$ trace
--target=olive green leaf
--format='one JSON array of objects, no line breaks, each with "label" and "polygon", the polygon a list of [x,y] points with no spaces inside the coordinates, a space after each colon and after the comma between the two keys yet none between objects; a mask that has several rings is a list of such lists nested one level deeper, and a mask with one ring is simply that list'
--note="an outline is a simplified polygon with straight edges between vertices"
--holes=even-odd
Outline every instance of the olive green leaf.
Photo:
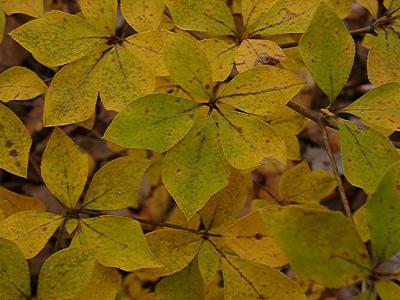
[{"label": "olive green leaf", "polygon": [[16,244],[8,240],[0,238],[0,298],[2,299],[25,300],[29,298],[31,293],[30,282],[30,276],[27,262],[23,254]]},{"label": "olive green leaf", "polygon": [[292,206],[281,207],[275,206],[267,206],[262,210],[262,214],[268,227],[278,244],[288,257],[290,263],[294,270],[299,276],[310,279],[327,287],[341,287],[358,281],[369,274],[370,264],[368,253],[351,223],[342,213],[323,209]]},{"label": "olive green leaf", "polygon": [[150,164],[150,160],[126,156],[111,161],[105,165],[98,171],[95,174],[88,188],[83,205],[84,208],[98,210],[115,210],[131,206],[137,206],[138,204],[136,199],[139,197],[140,185],[144,174]]},{"label": "olive green leaf", "polygon": [[371,128],[359,128],[353,123],[348,121],[344,121],[339,124],[340,131],[341,149],[345,177],[354,185],[361,187],[368,193],[373,193],[379,182],[391,165],[400,159],[400,157],[392,143],[382,134]]},{"label": "olive green leaf", "polygon": [[300,91],[304,84],[304,80],[292,73],[277,67],[267,66],[259,66],[239,74],[231,81],[220,88],[217,93],[216,100],[229,104],[246,112],[261,115],[269,115],[280,112],[291,99]]},{"label": "olive green leaf", "polygon": [[163,181],[168,190],[175,200],[177,204],[187,218],[190,219],[197,211],[203,207],[210,197],[223,188],[228,184],[229,172],[229,167],[225,161],[218,137],[218,130],[214,121],[209,118],[200,118],[194,125],[187,135],[175,146],[168,152],[163,163],[162,174]]},{"label": "olive green leaf", "polygon": [[400,249],[400,238],[398,234],[396,234],[400,229],[400,217],[398,213],[400,206],[400,193],[399,189],[400,185],[400,163],[396,163],[385,174],[374,192],[369,196],[365,210],[365,215],[370,231],[371,237],[378,260],[382,262],[397,253]]},{"label": "olive green leaf", "polygon": [[164,94],[151,94],[138,99],[131,103],[115,117],[105,134],[105,138],[119,145],[130,148],[143,148],[163,152],[168,150],[180,141],[188,132],[193,124],[193,120],[196,114],[196,110],[199,106],[195,103],[189,100]]},{"label": "olive green leaf", "polygon": [[7,217],[20,211],[29,211],[27,210],[36,211],[44,211],[45,209],[43,202],[41,202],[38,198],[20,195],[9,190],[3,187],[0,187],[0,209],[5,217]]},{"label": "olive green leaf", "polygon": [[43,179],[48,189],[61,203],[70,208],[74,208],[82,193],[86,183],[89,171],[89,156],[78,146],[60,129],[56,128],[53,132],[48,143],[43,155],[41,170]]},{"label": "olive green leaf", "polygon": [[39,253],[63,221],[63,217],[51,213],[30,211],[24,211],[12,215],[0,223],[0,237],[8,239],[16,243],[22,251],[27,259],[34,257]]},{"label": "olive green leaf", "polygon": [[332,103],[338,95],[345,84],[350,74],[353,64],[355,53],[355,45],[353,39],[342,21],[325,2],[321,3],[314,15],[312,22],[300,40],[300,52],[303,59],[314,80],[321,89],[329,98]]},{"label": "olive green leaf", "polygon": [[114,216],[101,216],[98,217],[80,220],[81,225],[81,229],[73,240],[73,245],[84,245],[96,248],[96,258],[102,265],[110,267],[116,267],[126,271],[132,271],[143,268],[153,268],[162,266],[151,252],[146,242],[139,222],[129,218]]},{"label": "olive green leaf", "polygon": [[11,68],[0,74],[0,100],[4,102],[15,100],[25,100],[32,99],[46,92],[47,86],[34,72],[26,68],[17,66]]},{"label": "olive green leaf", "polygon": [[23,177],[27,177],[27,171],[29,155],[32,142],[30,134],[21,121],[13,112],[4,105],[0,103],[0,168],[5,170],[13,174]]},{"label": "olive green leaf", "polygon": [[371,126],[376,126],[378,130],[382,128],[394,131],[400,130],[400,100],[398,96],[400,92],[400,83],[395,82],[382,85],[372,90],[341,111],[352,114],[360,118],[362,121]]},{"label": "olive green leaf", "polygon": [[2,42],[4,37],[4,32],[6,24],[6,16],[2,9],[0,9],[0,42]]},{"label": "olive green leaf", "polygon": [[205,240],[202,244],[198,252],[197,258],[197,262],[200,273],[202,277],[206,283],[210,282],[216,275],[220,267],[220,256],[218,252],[215,248],[210,242]]},{"label": "olive green leaf", "polygon": [[262,14],[270,9],[276,1],[264,0],[241,0],[241,12],[242,14],[244,27],[246,28],[250,26],[256,21],[259,19]]},{"label": "olive green leaf", "polygon": [[363,6],[364,7],[369,11],[372,16],[376,16],[378,12],[378,7],[379,3],[377,1],[371,0],[357,0],[356,2]]},{"label": "olive green leaf", "polygon": [[117,0],[79,0],[80,7],[85,20],[95,28],[97,32],[100,32],[106,35],[113,35],[117,26]]},{"label": "olive green leaf", "polygon": [[140,0],[121,0],[121,10],[127,22],[138,32],[142,32],[150,30],[157,30],[161,23],[164,9],[164,2],[161,0],[148,0],[144,1]]},{"label": "olive green leaf", "polygon": [[238,257],[225,255],[222,259],[225,299],[229,300],[240,299],[260,299],[283,300],[305,300],[306,298],[301,288],[283,274],[275,269],[239,258]]},{"label": "olive green leaf", "polygon": [[0,0],[0,8],[8,15],[9,15],[17,13],[25,14],[33,17],[37,17],[43,13],[44,9],[44,1],[42,0],[32,0],[28,1],[22,0]]},{"label": "olive green leaf", "polygon": [[396,283],[392,281],[384,280],[380,280],[375,283],[375,287],[378,294],[382,300],[396,300],[397,296],[400,292],[400,286]]}]

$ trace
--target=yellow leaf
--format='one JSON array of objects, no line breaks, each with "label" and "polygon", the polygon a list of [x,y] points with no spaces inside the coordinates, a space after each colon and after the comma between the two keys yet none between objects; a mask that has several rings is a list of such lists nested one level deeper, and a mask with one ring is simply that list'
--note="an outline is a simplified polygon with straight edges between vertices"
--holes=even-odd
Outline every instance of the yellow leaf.
[{"label": "yellow leaf", "polygon": [[39,199],[32,197],[20,195],[9,190],[3,187],[0,187],[0,209],[5,217],[7,217],[20,211],[25,211],[29,210],[38,211],[44,211],[45,209],[44,205]]},{"label": "yellow leaf", "polygon": [[28,15],[33,17],[37,17],[41,15],[43,13],[44,9],[43,0],[32,0],[28,1],[24,0],[0,0],[0,6],[3,11],[8,15],[14,14],[15,13],[19,13]]},{"label": "yellow leaf", "polygon": [[27,262],[21,250],[13,242],[0,238],[0,299],[24,300],[29,299],[31,294],[30,281],[30,276]]},{"label": "yellow leaf", "polygon": [[3,40],[4,36],[4,32],[6,24],[6,17],[3,10],[0,7],[0,44]]},{"label": "yellow leaf", "polygon": [[223,102],[250,113],[264,115],[271,115],[279,112],[283,110],[288,102],[300,91],[304,84],[304,80],[292,73],[276,67],[268,66],[259,66],[239,74],[231,81],[223,86],[218,90],[216,100]]},{"label": "yellow leaf", "polygon": [[209,282],[214,278],[218,271],[220,267],[220,259],[219,254],[212,244],[206,240],[201,244],[197,257],[197,261],[200,273],[205,283]]},{"label": "yellow leaf", "polygon": [[146,171],[150,164],[150,160],[126,156],[124,157],[118,158],[109,162],[96,172],[90,184],[83,203],[84,208],[98,210],[116,210],[131,206],[137,206],[138,204],[136,199],[138,198],[140,189],[140,184]]},{"label": "yellow leaf", "polygon": [[162,176],[163,181],[168,190],[175,200],[177,204],[188,219],[192,217],[213,195],[227,185],[230,171],[223,155],[218,136],[218,130],[216,125],[213,120],[208,117],[205,117],[198,120],[186,136],[175,146],[168,152],[163,163]]},{"label": "yellow leaf", "polygon": [[0,167],[10,173],[23,177],[27,177],[27,171],[30,148],[32,143],[30,134],[21,121],[10,109],[0,103]]},{"label": "yellow leaf", "polygon": [[272,268],[252,262],[233,256],[226,255],[222,260],[224,284],[225,296],[225,300],[248,299],[260,299],[283,300],[305,300],[306,298],[301,288],[282,273]]},{"label": "yellow leaf", "polygon": [[284,207],[272,206],[266,206],[262,211],[263,218],[278,244],[288,257],[290,263],[296,273],[300,276],[314,281],[328,287],[341,287],[359,281],[370,273],[371,265],[367,251],[354,228],[347,218],[340,212],[335,212],[324,209],[289,206]]},{"label": "yellow leaf", "polygon": [[85,186],[89,171],[89,156],[67,136],[63,132],[61,129],[56,128],[51,136],[43,155],[41,169],[44,182],[51,193],[63,204],[69,208],[74,208]]},{"label": "yellow leaf", "polygon": [[241,7],[244,27],[245,29],[253,25],[253,23],[257,21],[263,13],[269,10],[273,5],[276,1],[277,0],[241,0]]},{"label": "yellow leaf", "polygon": [[32,99],[46,92],[47,86],[34,72],[28,69],[23,67],[16,66],[11,68],[0,74],[0,97],[1,101],[6,102],[14,100],[25,100]]},{"label": "yellow leaf", "polygon": [[357,0],[355,1],[364,7],[369,11],[372,16],[376,17],[378,12],[378,2],[374,0]]},{"label": "yellow leaf", "polygon": [[238,220],[223,232],[224,242],[238,255],[243,258],[254,262],[273,267],[278,267],[287,264],[287,257],[277,245],[258,211],[255,211]]},{"label": "yellow leaf", "polygon": [[142,32],[150,30],[156,30],[160,26],[164,9],[164,2],[161,0],[148,0],[144,1],[140,0],[121,0],[121,10],[123,15],[128,23],[138,32]]},{"label": "yellow leaf", "polygon": [[92,53],[99,52],[109,47],[105,42],[104,37],[100,34],[90,25],[84,20],[77,16],[54,10],[44,14],[41,18],[28,22],[14,30],[10,34],[13,38],[31,53],[41,63],[48,66],[59,66],[79,59]]},{"label": "yellow leaf", "polygon": [[81,229],[74,239],[72,244],[80,244],[96,248],[96,258],[103,266],[114,267],[127,271],[132,271],[144,268],[154,268],[162,266],[152,253],[149,248],[144,237],[140,224],[135,220],[128,218],[116,216],[102,216],[94,218],[81,219]]},{"label": "yellow leaf", "polygon": [[369,80],[376,86],[393,81],[397,81],[400,80],[400,62],[397,55],[400,51],[400,39],[395,31],[389,28],[388,28],[383,31],[379,29],[375,45],[370,49],[367,62],[368,76]]},{"label": "yellow leaf", "polygon": [[352,68],[355,54],[355,46],[354,41],[343,22],[332,10],[325,2],[321,3],[314,15],[312,22],[300,40],[300,52],[303,59],[314,80],[321,89],[329,98],[332,103],[335,100],[348,79]]},{"label": "yellow leaf", "polygon": [[206,32],[215,35],[236,35],[234,19],[229,9],[226,5],[223,0],[216,0],[212,1],[206,0],[164,0],[165,3],[172,15],[173,20],[177,27],[186,30],[192,30]]},{"label": "yellow leaf", "polygon": [[331,9],[335,11],[335,12],[339,17],[343,19],[349,15],[352,9],[352,6],[353,0],[327,0],[326,2],[330,7]]},{"label": "yellow leaf", "polygon": [[105,55],[102,61],[101,66],[100,95],[103,103],[106,109],[119,111],[128,104],[138,98],[154,91],[156,84],[155,78],[150,69],[145,63],[137,58],[123,46],[117,45]]},{"label": "yellow leaf", "polygon": [[108,36],[114,35],[117,25],[117,0],[79,0],[80,7],[85,19],[90,24],[95,28],[98,32]]},{"label": "yellow leaf", "polygon": [[268,40],[245,39],[240,45],[236,53],[235,59],[235,63],[236,67],[239,72],[243,72],[254,67],[262,65],[275,65],[284,60],[285,59],[285,55],[282,49],[275,42]]},{"label": "yellow leaf", "polygon": [[146,234],[146,239],[153,253],[159,260],[163,266],[162,268],[154,270],[155,273],[161,276],[173,274],[185,268],[193,259],[201,246],[202,240],[200,236],[195,234],[179,230],[169,229],[165,229],[163,230],[157,230],[150,233]]},{"label": "yellow leaf", "polygon": [[0,236],[16,243],[22,251],[27,259],[33,258],[40,252],[47,242],[53,235],[63,221],[63,217],[51,213],[30,211],[24,211],[12,215],[0,223]]},{"label": "yellow leaf", "polygon": [[192,218],[188,219],[185,216],[179,208],[180,207],[174,207],[173,211],[171,213],[168,218],[168,222],[172,224],[174,224],[197,230],[199,229],[201,221],[200,215],[199,214],[195,214]]},{"label": "yellow leaf", "polygon": [[353,215],[354,222],[361,239],[364,243],[368,241],[369,240],[371,235],[370,233],[370,229],[365,215],[366,211],[366,206],[364,205],[358,209]]},{"label": "yellow leaf", "polygon": [[380,280],[375,283],[375,287],[377,292],[382,300],[396,300],[396,299],[400,293],[400,287],[396,282],[384,280]]}]

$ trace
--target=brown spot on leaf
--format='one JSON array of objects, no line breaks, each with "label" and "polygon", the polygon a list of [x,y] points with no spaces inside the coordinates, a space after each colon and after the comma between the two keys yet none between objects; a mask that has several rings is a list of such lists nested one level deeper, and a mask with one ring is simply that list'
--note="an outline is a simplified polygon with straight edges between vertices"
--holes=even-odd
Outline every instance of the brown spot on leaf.
[{"label": "brown spot on leaf", "polygon": [[10,151],[9,150],[9,155],[13,157],[14,157],[18,156],[18,152],[14,149]]}]

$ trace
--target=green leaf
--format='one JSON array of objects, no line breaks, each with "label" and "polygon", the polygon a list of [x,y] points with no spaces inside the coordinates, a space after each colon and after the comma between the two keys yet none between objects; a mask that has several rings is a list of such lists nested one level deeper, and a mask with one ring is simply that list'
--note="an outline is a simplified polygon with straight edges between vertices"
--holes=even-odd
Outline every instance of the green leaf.
[{"label": "green leaf", "polygon": [[157,30],[161,23],[163,13],[164,9],[164,2],[161,0],[148,0],[144,1],[140,0],[121,0],[121,10],[123,15],[128,23],[138,32],[142,32],[150,30]]},{"label": "green leaf", "polygon": [[43,155],[41,169],[42,176],[47,188],[63,204],[69,208],[75,208],[76,204],[84,189],[89,172],[89,156],[78,146],[60,129],[56,128],[53,132],[47,145]]},{"label": "green leaf", "polygon": [[39,299],[43,300],[60,299],[70,299],[78,296],[80,292],[84,290],[89,283],[95,266],[95,253],[93,249],[82,247],[69,247],[71,248],[64,249],[54,254],[47,259],[44,264],[39,275],[38,293]]},{"label": "green leaf", "polygon": [[207,0],[163,0],[171,13],[174,23],[180,28],[186,30],[192,30],[204,32],[215,35],[236,35],[235,23],[232,15],[229,9],[226,5],[223,0],[215,0],[211,1]]},{"label": "green leaf", "polygon": [[146,171],[150,164],[150,160],[127,156],[125,157],[118,158],[109,162],[96,172],[91,182],[83,203],[84,208],[98,210],[116,210],[131,206],[137,207],[138,205],[137,201],[140,189],[140,184]]},{"label": "green leaf", "polygon": [[227,160],[234,168],[243,170],[252,168],[260,165],[265,158],[276,159],[283,163],[286,163],[286,148],[284,142],[276,131],[269,125],[257,117],[235,112],[224,112],[224,116],[219,116],[218,121],[219,129],[219,133],[223,150]]},{"label": "green leaf", "polygon": [[63,221],[63,217],[51,213],[30,211],[24,211],[12,215],[0,223],[0,237],[8,239],[16,243],[22,251],[27,259],[35,257],[43,248],[47,242],[53,235]]},{"label": "green leaf", "polygon": [[378,127],[376,129],[382,128],[394,131],[400,130],[400,100],[398,96],[400,92],[400,83],[396,82],[391,83],[387,83],[372,90],[341,111],[352,114],[360,118],[364,122],[369,125]]},{"label": "green leaf", "polygon": [[400,250],[400,236],[397,234],[400,229],[400,217],[398,212],[400,209],[400,163],[396,163],[386,172],[376,189],[374,193],[369,196],[365,210],[365,216],[371,233],[371,237],[378,260],[382,262],[394,255]]},{"label": "green leaf", "polygon": [[23,67],[16,66],[6,70],[0,74],[0,97],[1,101],[6,102],[14,100],[25,100],[32,99],[46,92],[47,86],[34,72],[28,69]]},{"label": "green leaf", "polygon": [[164,52],[165,63],[169,72],[171,79],[188,92],[210,100],[212,88],[212,73],[210,64],[206,55],[198,45],[198,43],[185,36],[180,34],[177,34],[173,36],[167,36],[165,41]]},{"label": "green leaf", "polygon": [[290,263],[296,273],[300,276],[314,281],[327,287],[341,287],[358,281],[368,275],[371,267],[367,250],[350,222],[342,213],[330,211],[325,209],[309,208],[294,206],[281,207],[275,206],[268,206],[262,210],[263,218],[278,244],[288,257]]},{"label": "green leaf", "polygon": [[389,28],[388,28],[383,31],[379,29],[375,45],[370,49],[368,57],[367,67],[369,80],[375,85],[379,85],[390,82],[400,80],[400,62],[397,55],[400,51],[400,39],[395,31]]},{"label": "green leaf", "polygon": [[151,252],[146,242],[139,222],[129,218],[114,216],[101,216],[95,218],[81,219],[81,229],[76,237],[74,237],[73,244],[77,244],[84,245],[96,248],[96,258],[103,266],[114,267],[127,271],[132,271],[144,268],[153,268],[162,266]]},{"label": "green leaf", "polygon": [[33,17],[37,17],[43,13],[44,9],[44,1],[42,0],[32,0],[28,1],[24,0],[0,0],[0,4],[1,10],[5,10],[3,11],[8,15],[14,14],[15,13],[19,13],[28,15]]},{"label": "green leaf", "polygon": [[29,210],[36,211],[44,211],[45,207],[42,201],[36,198],[17,194],[3,187],[0,187],[0,209],[5,217],[12,215],[20,211],[25,211]]},{"label": "green leaf", "polygon": [[109,36],[114,35],[117,25],[117,0],[79,0],[81,11],[84,16],[85,20],[90,24],[100,33]]},{"label": "green leaf", "polygon": [[300,40],[300,52],[303,59],[314,80],[321,89],[329,98],[332,103],[335,100],[348,79],[352,68],[355,54],[355,45],[353,39],[342,21],[325,2],[321,3],[314,15],[312,22]]},{"label": "green leaf", "polygon": [[247,28],[253,25],[253,23],[257,21],[263,13],[268,11],[273,5],[276,1],[264,0],[241,0],[241,5],[243,21],[244,27]]},{"label": "green leaf", "polygon": [[48,66],[60,66],[78,59],[95,52],[99,52],[108,48],[102,35],[96,32],[95,28],[90,25],[84,20],[77,16],[54,10],[45,14],[40,18],[29,22],[12,31],[9,35],[25,48],[41,63]]},{"label": "green leaf", "polygon": [[2,299],[25,300],[29,298],[31,293],[30,284],[30,276],[27,262],[21,250],[13,242],[0,238],[0,298]]},{"label": "green leaf", "polygon": [[225,295],[225,299],[229,300],[240,299],[260,299],[283,300],[305,300],[306,298],[301,288],[283,274],[272,268],[255,263],[233,256],[226,255],[222,259],[223,272]]},{"label": "green leaf", "polygon": [[396,283],[392,281],[382,280],[375,282],[375,287],[377,292],[382,300],[396,300],[396,299],[400,293],[400,286]]},{"label": "green leaf", "polygon": [[373,193],[379,182],[391,165],[400,159],[400,157],[392,143],[383,135],[377,131],[371,128],[359,128],[354,123],[347,121],[339,123],[340,132],[342,159],[344,167],[344,173],[346,177],[353,185],[361,187],[368,193]]},{"label": "green leaf", "polygon": [[249,113],[264,115],[271,115],[279,112],[283,110],[288,102],[300,91],[304,84],[304,80],[292,73],[277,67],[267,66],[259,66],[239,74],[231,81],[218,89],[216,100],[224,102]]},{"label": "green leaf", "polygon": [[21,121],[13,112],[4,105],[0,103],[0,168],[18,176],[27,177],[27,171],[29,155],[32,142],[30,134]]},{"label": "green leaf", "polygon": [[202,243],[200,248],[198,252],[197,259],[198,266],[201,276],[204,280],[204,282],[208,283],[214,278],[218,271],[220,267],[220,259],[219,254],[212,244],[206,240],[202,242]]},{"label": "green leaf", "polygon": [[188,219],[192,217],[213,195],[227,185],[230,171],[222,152],[218,137],[218,130],[216,125],[212,119],[205,117],[198,120],[183,140],[182,140],[168,152],[163,163],[162,174],[163,182],[181,210]]},{"label": "green leaf", "polygon": [[193,120],[196,114],[196,110],[199,106],[195,103],[189,100],[164,94],[152,94],[138,99],[131,103],[120,113],[115,117],[112,123],[105,133],[105,138],[119,145],[130,148],[142,148],[154,150],[158,152],[163,152],[168,150],[180,141],[188,132],[193,125]]}]

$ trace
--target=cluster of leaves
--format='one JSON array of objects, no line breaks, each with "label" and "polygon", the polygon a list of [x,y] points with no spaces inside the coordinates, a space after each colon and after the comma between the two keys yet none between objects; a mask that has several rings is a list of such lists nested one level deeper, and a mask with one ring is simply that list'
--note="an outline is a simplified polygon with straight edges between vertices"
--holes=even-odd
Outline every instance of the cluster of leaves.
[{"label": "cluster of leaves", "polygon": [[[363,0],[357,1],[369,10],[374,21],[366,27],[350,32],[342,21],[350,12],[353,0],[313,0],[302,1],[282,0],[148,0],[144,1],[120,0],[120,10],[127,26],[118,26],[118,0],[79,0],[81,12],[75,15],[55,10],[43,13],[43,1],[0,1],[0,8],[7,14],[22,13],[37,17],[12,31],[10,36],[31,53],[37,61],[56,72],[49,87],[32,71],[17,65],[0,74],[0,98],[3,102],[27,100],[45,94],[43,122],[46,127],[55,127],[44,151],[41,166],[42,181],[63,207],[61,215],[46,211],[40,199],[20,195],[0,187],[0,299],[30,299],[32,295],[27,260],[37,256],[52,237],[56,237],[53,254],[46,260],[39,275],[37,297],[43,299],[123,299],[120,269],[131,274],[124,276],[124,284],[148,281],[157,283],[139,299],[306,299],[306,282],[330,288],[338,288],[362,282],[363,290],[357,299],[396,299],[400,289],[396,282],[399,272],[382,272],[380,266],[400,251],[400,154],[388,136],[400,129],[400,65],[396,56],[400,51],[400,0],[385,1]],[[282,165],[301,159],[298,137],[309,119],[318,123],[334,172],[314,170],[304,161],[285,171],[279,182],[279,194],[269,201],[258,199],[246,206],[252,179],[250,174],[264,164],[274,161]],[[134,152],[110,161],[94,173],[94,160],[57,126],[75,124],[90,129],[95,121],[98,96],[106,109],[118,112],[103,136],[112,147],[145,149],[152,153],[153,161]],[[0,167],[11,174],[26,177],[32,139],[22,121],[5,104],[0,104]],[[167,223],[116,215],[119,209],[135,207],[144,175],[157,185],[157,193],[172,196],[179,210]],[[355,43],[351,34],[366,34],[362,45],[368,49],[368,77],[374,88],[348,106],[341,104],[339,95],[349,78],[355,55]],[[339,130],[344,175],[349,182],[366,193],[368,200],[353,216],[327,135],[326,126]],[[314,82],[330,101],[319,113],[307,109],[293,100],[308,82]],[[331,194],[338,187],[346,215],[321,205],[320,200]],[[144,234],[140,223],[156,225],[157,229]]]}]

